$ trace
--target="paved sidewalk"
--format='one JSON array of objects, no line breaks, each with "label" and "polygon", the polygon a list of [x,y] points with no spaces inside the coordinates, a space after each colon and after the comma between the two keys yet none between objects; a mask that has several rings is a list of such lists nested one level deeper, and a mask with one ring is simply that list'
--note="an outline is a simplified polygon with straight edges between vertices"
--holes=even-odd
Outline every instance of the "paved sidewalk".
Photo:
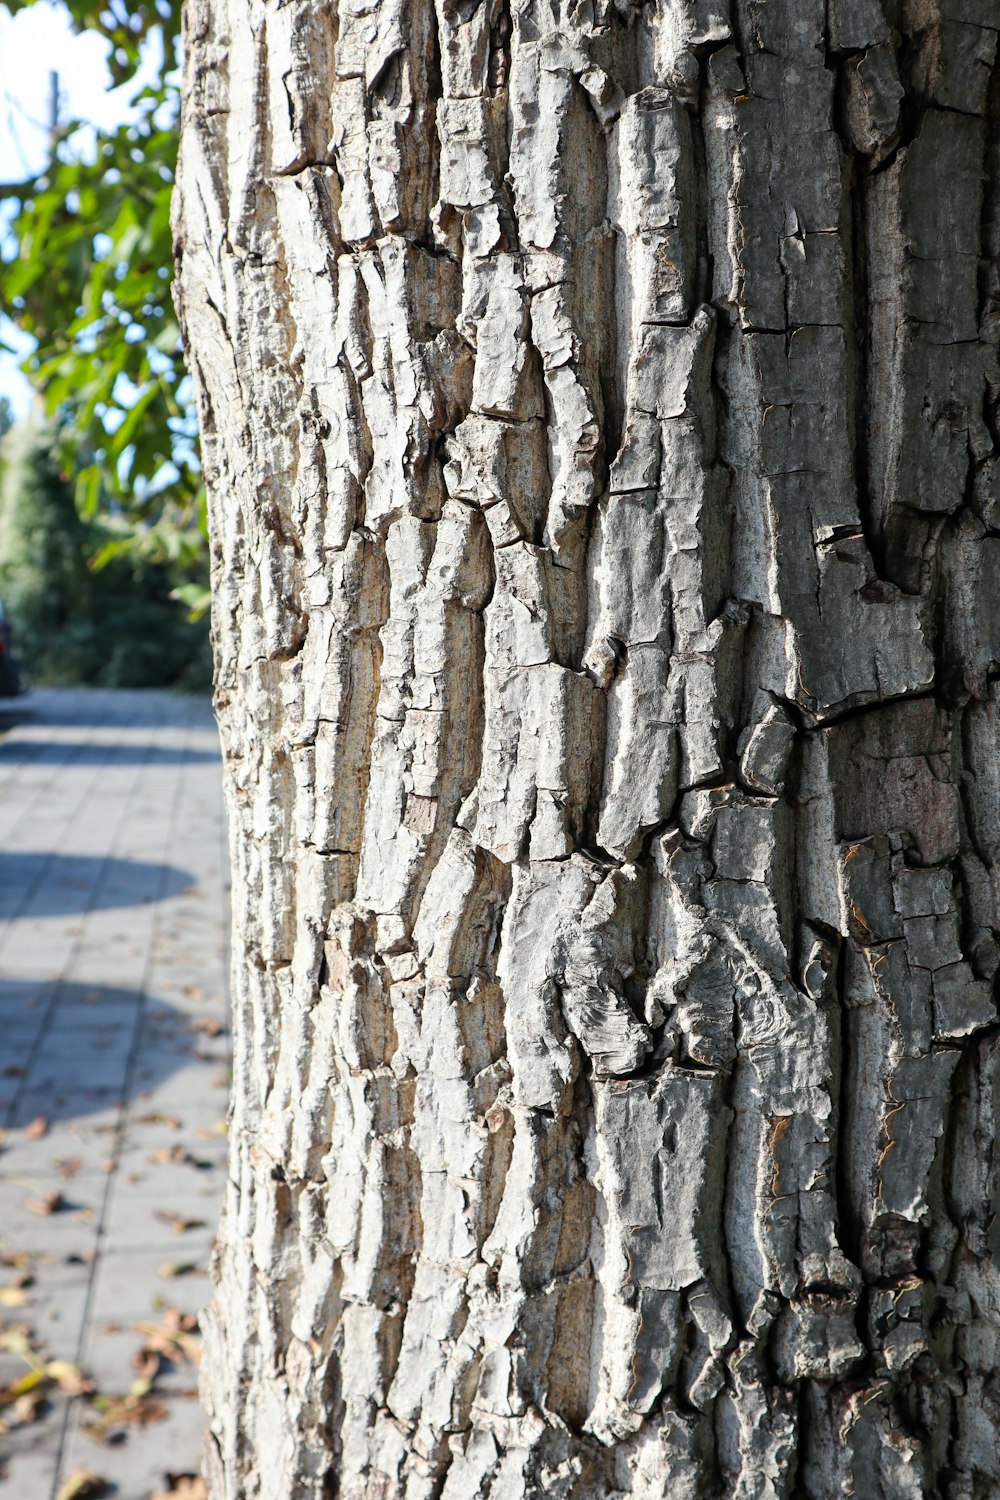
[{"label": "paved sidewalk", "polygon": [[226,858],[217,737],[208,705],[169,694],[46,690],[14,704],[13,724],[0,738],[0,1248],[0,1457],[0,1500],[51,1500],[76,1471],[93,1471],[119,1500],[143,1500],[170,1487],[165,1475],[198,1469],[202,1430],[189,1319],[208,1298],[207,1267],[224,1176],[228,1043],[226,1027]]}]

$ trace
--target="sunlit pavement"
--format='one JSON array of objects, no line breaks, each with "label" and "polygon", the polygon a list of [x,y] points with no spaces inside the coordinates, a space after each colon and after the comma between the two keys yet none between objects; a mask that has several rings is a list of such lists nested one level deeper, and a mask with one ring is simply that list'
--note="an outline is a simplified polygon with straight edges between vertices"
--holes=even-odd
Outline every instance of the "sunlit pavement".
[{"label": "sunlit pavement", "polygon": [[[52,1500],[71,1475],[86,1469],[103,1478],[118,1500],[143,1500],[170,1487],[165,1475],[198,1470],[203,1422],[195,1394],[197,1342],[189,1319],[209,1297],[207,1270],[224,1169],[228,1042],[226,1026],[226,858],[217,737],[208,704],[168,694],[47,690],[17,702],[0,736],[0,1259],[0,1497],[11,1500]],[[11,708],[0,703],[0,731]]]}]

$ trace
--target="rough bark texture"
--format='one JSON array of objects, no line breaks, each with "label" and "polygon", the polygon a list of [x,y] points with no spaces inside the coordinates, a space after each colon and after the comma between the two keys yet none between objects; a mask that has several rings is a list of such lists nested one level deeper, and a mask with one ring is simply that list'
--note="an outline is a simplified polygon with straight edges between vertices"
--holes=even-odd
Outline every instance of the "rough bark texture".
[{"label": "rough bark texture", "polygon": [[179,220],[180,300],[200,403],[214,538],[218,686],[235,864],[236,1058],[231,1174],[207,1353],[211,1487],[216,1500],[773,1500],[983,1500],[1000,1495],[998,898],[1000,894],[1000,430],[997,365],[1000,157],[997,0],[287,0],[190,0]]}]

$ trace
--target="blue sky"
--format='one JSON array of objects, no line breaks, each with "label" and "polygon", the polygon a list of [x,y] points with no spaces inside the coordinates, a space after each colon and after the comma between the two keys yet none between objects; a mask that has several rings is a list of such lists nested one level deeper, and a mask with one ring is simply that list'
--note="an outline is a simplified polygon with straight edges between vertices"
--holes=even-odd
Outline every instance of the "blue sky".
[{"label": "blue sky", "polygon": [[[78,118],[109,129],[129,118],[129,100],[144,82],[151,81],[156,68],[151,65],[139,79],[113,91],[108,89],[110,79],[106,63],[108,44],[94,34],[74,35],[63,7],[45,0],[11,16],[0,6],[0,182],[20,181],[43,170],[47,154],[47,126],[50,70],[60,74],[61,118]],[[30,387],[17,369],[18,357],[0,349],[0,394],[8,397],[21,415],[31,404]],[[27,352],[29,347],[0,309],[0,339]],[[92,131],[87,130],[74,139],[74,149],[86,154],[91,148]],[[0,202],[0,231],[10,218],[9,202]]]}]

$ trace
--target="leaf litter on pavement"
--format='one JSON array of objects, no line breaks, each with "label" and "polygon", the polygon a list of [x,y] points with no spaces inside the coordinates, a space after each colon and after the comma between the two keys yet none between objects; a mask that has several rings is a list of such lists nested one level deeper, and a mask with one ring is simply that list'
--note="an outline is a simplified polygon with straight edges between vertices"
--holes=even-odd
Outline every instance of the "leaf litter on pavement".
[{"label": "leaf litter on pavement", "polygon": [[0,1388],[0,1433],[38,1420],[44,1415],[49,1396],[58,1393],[70,1398],[82,1398],[90,1414],[81,1424],[85,1433],[102,1444],[121,1442],[131,1427],[143,1427],[166,1418],[169,1410],[156,1393],[156,1379],[177,1365],[197,1365],[200,1352],[197,1318],[172,1307],[164,1309],[159,1322],[137,1322],[132,1327],[144,1340],[132,1359],[137,1377],[124,1395],[100,1392],[74,1362],[48,1357],[29,1322],[0,1327],[0,1351],[19,1356],[28,1367],[25,1373]]},{"label": "leaf litter on pavement", "polygon": [[[129,1429],[143,1428],[166,1419],[170,1411],[156,1389],[159,1378],[179,1365],[196,1366],[200,1350],[197,1318],[159,1300],[159,1321],[139,1321],[132,1326],[142,1340],[132,1359],[133,1376],[127,1390],[120,1392],[101,1391],[73,1361],[52,1357],[30,1322],[0,1323],[0,1352],[21,1359],[26,1370],[0,1387],[0,1435],[45,1419],[56,1396],[78,1400],[86,1407],[80,1428],[94,1441],[106,1446],[127,1440]],[[36,1263],[50,1257],[26,1251],[0,1251],[0,1266],[10,1273],[0,1285],[0,1308],[21,1309],[32,1305]],[[88,1469],[71,1474],[59,1492],[59,1500],[84,1500],[109,1493],[108,1480]],[[59,1189],[23,1200],[24,1209],[42,1218],[65,1213],[83,1219],[89,1211],[67,1200]],[[166,1475],[167,1488],[159,1494],[197,1500],[206,1492],[196,1474]],[[205,1227],[205,1220],[162,1209],[154,1211],[155,1218],[178,1234]],[[203,1164],[179,1146],[150,1154],[151,1162],[181,1162],[199,1167]],[[185,1276],[201,1270],[193,1261],[162,1264],[158,1274],[167,1277]],[[57,1160],[54,1168],[64,1180],[76,1174],[78,1159]],[[46,1133],[47,1123],[40,1118],[30,1130],[35,1139]],[[66,1255],[65,1262],[84,1263],[91,1257],[87,1253]],[[155,1122],[175,1128],[174,1116],[160,1117]]]}]

